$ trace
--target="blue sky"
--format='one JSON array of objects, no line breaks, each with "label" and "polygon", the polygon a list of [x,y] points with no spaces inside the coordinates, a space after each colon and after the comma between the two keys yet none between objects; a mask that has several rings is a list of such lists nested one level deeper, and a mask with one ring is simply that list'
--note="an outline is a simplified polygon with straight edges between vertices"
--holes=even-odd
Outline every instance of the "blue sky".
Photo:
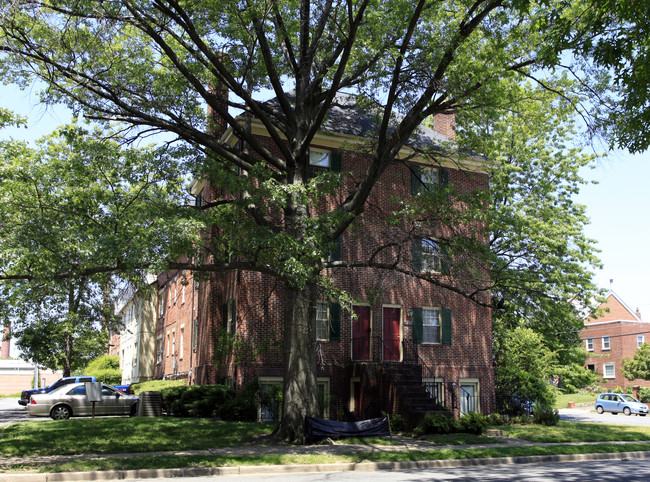
[{"label": "blue sky", "polygon": [[[586,206],[591,223],[586,229],[587,236],[596,240],[604,268],[596,272],[596,281],[601,288],[607,289],[611,287],[632,309],[639,308],[645,321],[650,321],[650,252],[645,251],[650,242],[650,185],[650,153],[631,155],[616,150],[600,160],[595,169],[582,172],[585,178],[599,183],[584,186],[576,201]],[[28,91],[23,92],[12,86],[0,86],[0,105],[27,117],[29,122],[28,129],[8,129],[0,133],[1,139],[10,136],[16,139],[32,140],[48,133],[55,127],[69,121],[69,113],[64,109],[46,108],[38,104],[38,99]]]}]

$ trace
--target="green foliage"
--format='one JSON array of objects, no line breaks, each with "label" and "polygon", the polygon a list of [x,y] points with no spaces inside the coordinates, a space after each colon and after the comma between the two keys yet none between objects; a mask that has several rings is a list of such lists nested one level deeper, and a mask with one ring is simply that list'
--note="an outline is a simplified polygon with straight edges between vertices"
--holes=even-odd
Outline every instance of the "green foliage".
[{"label": "green foliage", "polygon": [[560,422],[560,417],[559,413],[552,405],[542,404],[537,404],[533,409],[533,419],[534,423],[543,425],[552,426],[556,425]]},{"label": "green foliage", "polygon": [[554,353],[544,346],[541,335],[528,328],[518,327],[513,330],[496,329],[494,353],[495,365],[495,378],[497,399],[504,402],[509,402],[501,409],[511,413],[510,402],[534,402],[538,404],[554,405],[555,395],[551,386],[548,382],[553,373],[556,358]]},{"label": "green foliage", "polygon": [[84,371],[84,375],[94,376],[98,382],[102,382],[111,385],[117,385],[121,384],[122,377],[122,373],[119,366],[119,356],[115,355],[101,355],[90,362],[86,367]]},{"label": "green foliage", "polygon": [[421,425],[421,432],[427,434],[440,434],[455,433],[459,431],[459,426],[458,421],[454,418],[452,414],[447,414],[435,413],[433,414],[426,414]]},{"label": "green foliage", "polygon": [[391,433],[399,433],[403,432],[406,428],[406,422],[403,417],[399,414],[394,414],[389,417]]},{"label": "green foliage", "polygon": [[632,359],[624,358],[622,364],[622,373],[630,381],[637,379],[650,380],[650,344],[644,342],[641,347],[637,349]]},{"label": "green foliage", "polygon": [[211,417],[220,416],[223,406],[235,396],[234,391],[226,386],[220,385],[194,385],[190,386],[182,385],[165,388],[162,390],[163,406],[169,415],[180,417]]},{"label": "green foliage", "polygon": [[158,391],[163,392],[167,388],[181,386],[185,386],[188,384],[183,380],[150,380],[152,381],[141,382],[136,384],[132,384],[131,387],[133,391],[136,395],[143,392],[152,391]]},{"label": "green foliage", "polygon": [[[223,420],[234,421],[255,421],[257,418],[257,411],[260,401],[260,384],[256,381],[251,381],[240,389],[235,391],[235,396],[231,399],[226,401],[219,411],[219,415]],[[273,397],[273,393],[277,396],[280,393],[272,391],[266,395]],[[265,400],[273,404],[269,406],[279,406],[271,400]]]},{"label": "green foliage", "polygon": [[459,421],[460,431],[464,433],[468,433],[476,435],[480,435],[484,433],[489,425],[489,421],[488,417],[476,412],[468,412],[460,417]]},{"label": "green foliage", "polygon": [[645,387],[641,387],[639,390],[639,401],[643,403],[650,403],[650,388]]}]

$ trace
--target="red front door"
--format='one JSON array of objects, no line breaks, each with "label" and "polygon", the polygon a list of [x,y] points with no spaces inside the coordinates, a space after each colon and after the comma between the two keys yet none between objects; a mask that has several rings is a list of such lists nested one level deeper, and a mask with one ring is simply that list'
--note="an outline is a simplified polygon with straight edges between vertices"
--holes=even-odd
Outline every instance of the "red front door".
[{"label": "red front door", "polygon": [[383,359],[386,361],[399,361],[401,357],[400,354],[400,331],[401,309],[392,307],[383,307]]},{"label": "red front door", "polygon": [[353,318],[352,325],[352,359],[354,360],[365,361],[370,359],[370,335],[371,331],[370,324],[370,307],[366,306],[354,306],[353,308],[356,318]]}]

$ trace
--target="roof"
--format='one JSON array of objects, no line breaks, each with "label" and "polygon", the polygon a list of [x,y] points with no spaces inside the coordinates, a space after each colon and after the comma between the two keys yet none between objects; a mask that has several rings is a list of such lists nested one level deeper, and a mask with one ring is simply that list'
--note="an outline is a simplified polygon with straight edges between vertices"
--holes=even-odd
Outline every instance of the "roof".
[{"label": "roof", "polygon": [[639,315],[633,310],[614,292],[610,290],[606,295],[606,301],[600,304],[598,308],[601,309],[609,309],[603,315],[596,318],[585,317],[585,324],[612,322],[624,321],[625,322],[643,322]]},{"label": "roof", "polygon": [[[321,127],[321,131],[363,138],[372,138],[377,134],[379,127],[379,120],[377,116],[372,115],[371,110],[357,107],[357,95],[338,92],[335,97],[331,108]],[[446,143],[456,143],[451,139],[427,126],[420,126],[414,135],[406,142],[407,146],[417,149],[432,148],[439,148]],[[276,110],[282,109],[276,97],[264,103],[269,107]],[[294,91],[288,93],[287,97],[291,100],[295,99]],[[401,117],[396,115],[394,121],[399,121]]]}]

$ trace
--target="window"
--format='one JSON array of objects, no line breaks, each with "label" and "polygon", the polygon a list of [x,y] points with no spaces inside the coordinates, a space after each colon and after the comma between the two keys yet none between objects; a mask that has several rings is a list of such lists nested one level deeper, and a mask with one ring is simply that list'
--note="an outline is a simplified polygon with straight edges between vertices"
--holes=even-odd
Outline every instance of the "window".
[{"label": "window", "polygon": [[229,333],[236,333],[236,311],[236,299],[232,299],[223,306],[223,328]]},{"label": "window", "polygon": [[197,350],[196,349],[198,345],[198,319],[196,316],[193,321],[192,345],[193,350]]},{"label": "window", "polygon": [[340,340],[340,331],[341,309],[340,304],[336,303],[318,302],[316,308],[316,338],[319,340],[327,340],[336,341]]},{"label": "window", "polygon": [[447,274],[449,273],[448,259],[441,246],[438,240],[424,238],[415,238],[413,241],[413,267],[414,271],[423,271]]},{"label": "window", "polygon": [[603,367],[603,377],[606,378],[615,378],[615,366],[614,362],[609,364],[604,364]]},{"label": "window", "polygon": [[422,343],[440,343],[440,310],[433,308],[423,308],[423,334]]},{"label": "window", "polygon": [[332,151],[321,150],[316,148],[311,148],[309,154],[309,162],[308,177],[311,178],[319,173],[328,171],[339,172],[341,171],[341,153]]},{"label": "window", "polygon": [[423,385],[425,389],[431,398],[437,403],[444,406],[444,384],[442,379],[427,378],[423,378]]},{"label": "window", "polygon": [[479,384],[477,379],[460,379],[459,383],[460,397],[460,408],[461,414],[465,414],[469,412],[477,412],[480,410],[479,397]]},{"label": "window", "polygon": [[158,301],[159,307],[159,317],[163,317],[164,316],[165,308],[165,290],[163,287],[163,289],[159,291],[159,297]]},{"label": "window", "polygon": [[182,359],[183,357],[184,334],[184,325],[181,325],[180,330],[180,339],[179,354],[179,358]]},{"label": "window", "polygon": [[185,279],[183,280],[181,291],[181,304],[184,304],[185,302],[185,295],[186,283]]},{"label": "window", "polygon": [[163,351],[163,337],[164,336],[160,335],[157,338],[157,363],[159,363],[162,361]]},{"label": "window", "polygon": [[413,335],[415,343],[421,343],[451,345],[452,331],[452,323],[451,310],[447,308],[431,308],[415,307],[413,310]]},{"label": "window", "polygon": [[449,184],[449,171],[439,169],[427,166],[417,165],[411,165],[411,190],[414,195],[424,191],[434,191],[438,189],[443,188]]},{"label": "window", "polygon": [[170,333],[168,330],[167,335],[167,351],[166,356],[169,357],[170,353]]},{"label": "window", "polygon": [[587,338],[586,341],[586,350],[589,351],[593,351],[594,349],[594,347],[593,338]]},{"label": "window", "polygon": [[644,335],[637,335],[637,347],[639,348],[643,345],[644,341]]},{"label": "window", "polygon": [[176,330],[172,330],[172,356],[175,356],[176,354]]},{"label": "window", "polygon": [[609,350],[610,348],[610,337],[608,336],[604,336],[602,339],[602,350]]},{"label": "window", "polygon": [[595,372],[595,365],[593,364],[588,364],[587,367],[587,369],[593,372]]}]

